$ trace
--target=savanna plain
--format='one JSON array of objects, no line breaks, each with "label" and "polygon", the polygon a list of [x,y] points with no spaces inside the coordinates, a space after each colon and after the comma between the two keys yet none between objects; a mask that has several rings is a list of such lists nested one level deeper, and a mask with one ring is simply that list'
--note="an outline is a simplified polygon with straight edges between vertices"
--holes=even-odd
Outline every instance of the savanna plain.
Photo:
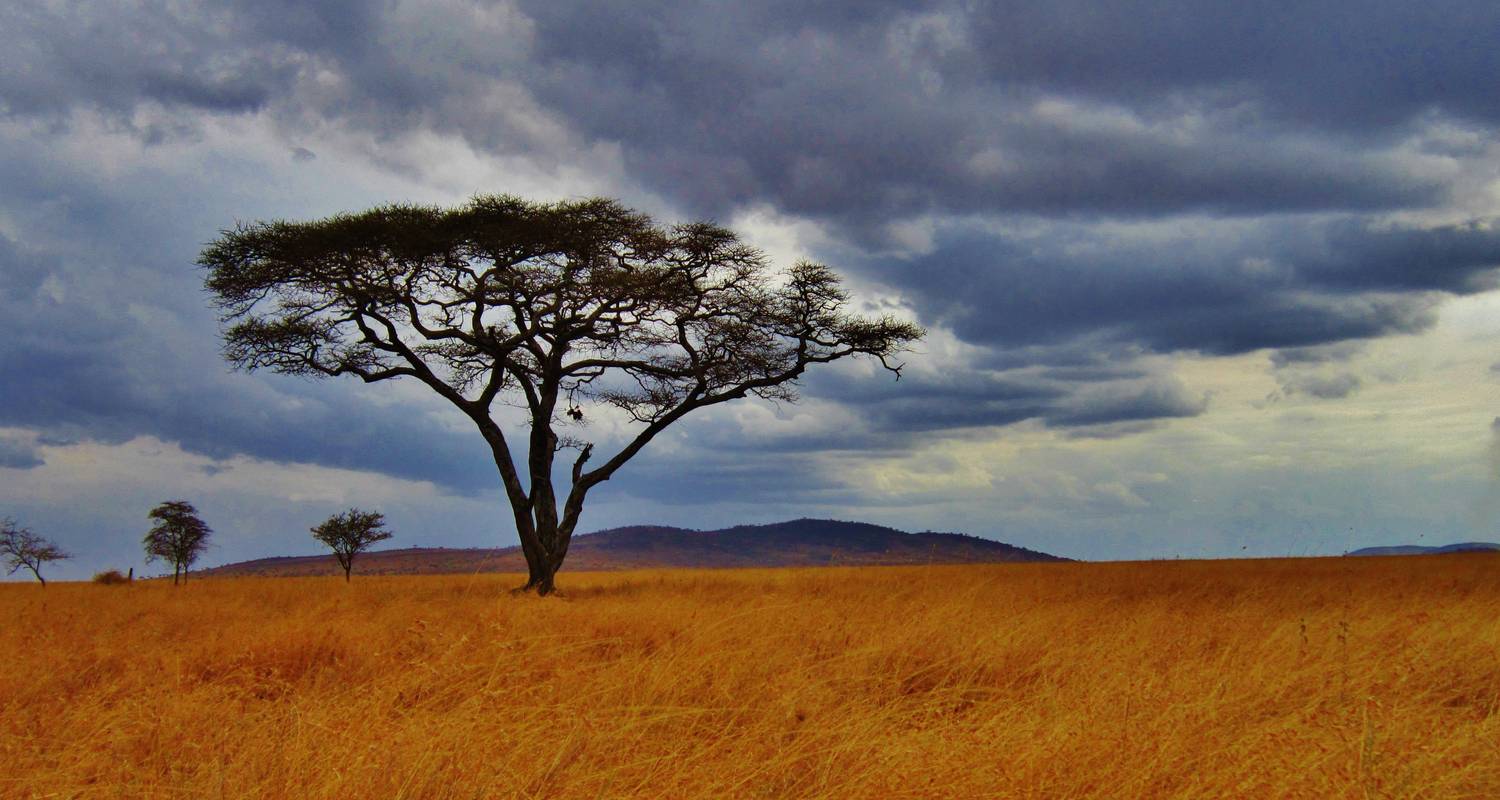
[{"label": "savanna plain", "polygon": [[212,579],[187,583],[0,585],[0,797],[407,798],[561,797],[1500,798],[1500,557],[1469,556],[596,573],[562,573],[560,597],[511,596],[517,575],[367,577]]}]

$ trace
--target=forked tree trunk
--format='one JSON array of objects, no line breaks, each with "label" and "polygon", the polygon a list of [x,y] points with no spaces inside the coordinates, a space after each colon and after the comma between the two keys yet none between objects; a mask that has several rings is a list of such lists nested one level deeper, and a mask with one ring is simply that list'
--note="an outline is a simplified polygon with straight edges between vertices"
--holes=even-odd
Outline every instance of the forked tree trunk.
[{"label": "forked tree trunk", "polygon": [[520,591],[536,591],[539,596],[550,595],[555,589],[554,577],[561,564],[560,560],[552,557],[540,536],[535,530],[521,532],[523,554],[526,558],[528,570],[528,580]]},{"label": "forked tree trunk", "polygon": [[[528,580],[517,592],[535,591],[543,597],[555,592],[555,576],[563,562],[582,502],[582,493],[570,494],[560,517],[557,496],[553,486],[551,474],[557,439],[549,427],[534,428],[531,437],[531,453],[527,465],[531,484],[529,493],[523,488],[499,429],[487,417],[476,420],[491,444],[494,460],[500,472],[507,502],[511,508],[517,534],[528,571]],[[537,413],[548,419],[556,401],[555,387]],[[591,449],[588,445],[574,467],[575,490],[579,470]]]},{"label": "forked tree trunk", "polygon": [[534,589],[539,585],[543,571],[543,560],[539,551],[539,545],[536,541],[534,532],[524,529],[519,529],[518,533],[521,543],[521,547],[528,571],[528,582],[519,590],[526,591]]},{"label": "forked tree trunk", "polygon": [[545,559],[535,524],[529,507],[518,503],[514,497],[508,497],[512,508],[515,527],[528,571],[528,579],[526,584],[514,591],[521,592],[537,590],[542,586],[545,569]]},{"label": "forked tree trunk", "polygon": [[571,536],[571,527],[558,525],[553,519],[545,519],[536,528],[522,533],[523,551],[527,555],[528,571],[528,581],[521,591],[534,590],[542,597],[555,592],[555,577],[564,562]]}]

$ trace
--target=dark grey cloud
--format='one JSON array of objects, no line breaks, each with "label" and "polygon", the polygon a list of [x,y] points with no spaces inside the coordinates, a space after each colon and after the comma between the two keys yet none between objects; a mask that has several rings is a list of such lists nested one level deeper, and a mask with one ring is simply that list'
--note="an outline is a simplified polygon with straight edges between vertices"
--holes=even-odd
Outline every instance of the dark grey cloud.
[{"label": "dark grey cloud", "polygon": [[[812,372],[802,383],[803,394],[817,399],[819,405],[780,409],[776,419],[759,423],[722,412],[696,415],[679,424],[665,437],[678,443],[676,447],[657,441],[611,485],[634,496],[675,504],[711,497],[720,500],[759,498],[789,503],[828,504],[855,502],[848,487],[821,473],[818,455],[835,455],[847,461],[907,454],[926,442],[974,436],[975,432],[1029,422],[1060,431],[1067,438],[1118,438],[1147,431],[1171,420],[1198,416],[1208,409],[1208,398],[1170,375],[1156,374],[1137,368],[1101,366],[1093,369],[1028,368],[1002,371],[963,367],[908,376],[899,382],[880,370],[865,376],[849,369]],[[809,423],[808,416],[827,415]]]},{"label": "dark grey cloud", "polygon": [[1040,4],[1013,2],[986,4],[986,12],[971,17],[975,54],[986,74],[1100,97],[1169,103],[1183,94],[1208,93],[1229,101],[1253,101],[1267,116],[1346,131],[1354,135],[1379,135],[1434,109],[1463,118],[1494,122],[1500,119],[1500,101],[1489,88],[1500,63],[1491,38],[1500,25],[1500,9],[1489,3],[1467,1],[1414,4],[1391,0],[1363,3],[1358,7],[1288,2],[1259,2],[1228,5],[1201,0],[1076,2]]},{"label": "dark grey cloud", "polygon": [[[1435,320],[1434,308],[1441,295],[1473,293],[1491,287],[1500,263],[1500,231],[1481,223],[1425,228],[1394,227],[1343,218],[1219,223],[1209,220],[1186,221],[1182,232],[1102,233],[1090,225],[1059,223],[1016,235],[962,225],[939,233],[933,251],[916,257],[877,259],[870,272],[911,297],[924,318],[950,327],[967,341],[999,348],[1059,346],[1082,341],[1090,347],[1131,346],[1164,352],[1189,350],[1214,354],[1234,354],[1262,348],[1302,348],[1423,330]],[[1032,361],[1048,359],[1044,348],[1032,352]]]},{"label": "dark grey cloud", "polygon": [[315,133],[328,123],[342,124],[383,140],[403,133],[436,130],[463,135],[483,150],[542,154],[552,143],[533,134],[535,109],[524,102],[524,91],[497,92],[514,81],[510,74],[527,55],[527,22],[498,3],[425,3],[337,0],[315,3],[229,1],[184,5],[152,0],[118,0],[87,5],[19,6],[0,12],[0,45],[22,69],[0,71],[0,116],[44,120],[62,129],[79,110],[97,112],[116,127],[132,130],[153,145],[195,135],[202,114],[270,113],[292,134]]},{"label": "dark grey cloud", "polygon": [[1162,423],[1158,420],[1145,420],[1141,421],[1096,424],[1067,430],[1064,435],[1070,439],[1089,439],[1106,440],[1117,439],[1140,434],[1157,429]]},{"label": "dark grey cloud", "polygon": [[911,378],[897,382],[882,374],[857,380],[835,375],[821,375],[810,378],[809,387],[817,396],[832,399],[859,409],[876,429],[909,432],[1006,425],[1046,415],[1068,396],[1069,387],[1065,384],[991,372],[965,371],[934,375],[924,374],[920,380]]},{"label": "dark grey cloud", "polygon": [[1208,397],[1193,394],[1177,380],[1158,380],[1139,385],[1120,387],[1096,387],[1071,399],[1070,407],[1045,417],[1048,424],[1054,427],[1077,427],[1197,416],[1207,409]]},{"label": "dark grey cloud", "polygon": [[45,461],[34,444],[22,438],[0,435],[0,468],[27,470],[44,465]]},{"label": "dark grey cloud", "polygon": [[137,354],[152,347],[151,337],[125,319],[104,319],[109,331],[76,332],[71,342],[30,342],[20,349],[0,348],[0,424],[24,427],[69,439],[119,443],[145,434],[177,443],[190,452],[221,460],[242,454],[279,462],[297,462],[380,472],[399,477],[432,481],[456,491],[473,493],[493,490],[499,484],[479,438],[448,433],[435,420],[414,416],[410,403],[395,409],[370,403],[371,395],[329,383],[316,386],[269,378],[258,380],[224,374],[209,351],[186,363],[154,362]]},{"label": "dark grey cloud", "polygon": [[1282,368],[1290,366],[1334,364],[1345,362],[1362,352],[1364,348],[1363,343],[1357,342],[1345,342],[1329,345],[1281,349],[1271,353],[1270,358],[1273,368]]},{"label": "dark grey cloud", "polygon": [[[645,182],[696,209],[718,214],[738,204],[768,201],[791,212],[864,224],[920,211],[1156,214],[1195,210],[1240,213],[1325,209],[1375,209],[1428,204],[1442,195],[1442,185],[1388,158],[1379,143],[1355,143],[1282,110],[1249,71],[1189,75],[1192,59],[1222,44],[1222,8],[1174,12],[1170,42],[1143,41],[1150,53],[1134,69],[1111,73],[1112,64],[1057,65],[1059,54],[1036,44],[1038,38],[1077,53],[1113,53],[1118,31],[1092,25],[1093,14],[1076,9],[1025,13],[991,4],[879,6],[852,21],[831,24],[796,13],[770,21],[759,10],[664,2],[644,8],[541,2],[524,5],[537,22],[536,62],[526,85],[589,137],[619,142],[632,169]],[[1122,36],[1155,30],[1162,20],[1147,5]],[[1364,75],[1368,92],[1380,91],[1379,75]],[[1473,67],[1462,62],[1447,66],[1458,73]],[[1422,108],[1446,108],[1440,96]],[[1296,69],[1316,69],[1304,59]]]},{"label": "dark grey cloud", "polygon": [[[740,205],[768,202],[785,211],[869,226],[919,212],[1158,215],[1188,210],[1233,213],[1406,208],[1440,201],[1445,182],[1390,155],[1390,144],[1434,117],[1484,125],[1500,119],[1490,83],[1500,64],[1483,32],[1498,29],[1500,12],[1487,3],[1383,4],[1371,14],[1257,3],[1228,7],[1211,3],[1010,4],[906,3],[749,4],[548,2],[519,3],[223,3],[185,7],[153,2],[11,9],[0,41],[26,69],[6,72],[0,83],[6,113],[61,118],[78,106],[101,109],[126,122],[141,103],[214,114],[267,110],[297,129],[336,120],[385,136],[424,128],[459,133],[482,150],[557,160],[558,135],[618,144],[634,179],[696,213],[725,214]],[[562,132],[534,124],[541,115],[563,122]]]},{"label": "dark grey cloud", "polygon": [[1297,375],[1282,382],[1283,392],[1288,395],[1302,394],[1321,399],[1343,399],[1354,393],[1362,384],[1362,378],[1352,373],[1345,372],[1329,375]]},{"label": "dark grey cloud", "polygon": [[690,204],[711,210],[765,198],[790,211],[833,217],[900,215],[918,209],[1139,214],[1197,209],[1245,213],[1325,208],[1376,208],[1429,203],[1442,193],[1435,181],[1382,157],[1383,148],[1432,115],[1492,123],[1497,106],[1488,85],[1499,64],[1481,30],[1495,30],[1500,12],[1479,2],[1415,6],[1388,2],[1371,14],[1260,3],[1228,7],[1213,3],[979,4],[914,3],[873,7],[853,20],[834,14],[832,22],[795,11],[771,20],[756,11],[673,3],[601,8],[593,3],[535,2],[525,6],[538,21],[537,60],[547,67],[530,84],[547,102],[592,136],[621,142],[639,175]]},{"label": "dark grey cloud", "polygon": [[[1496,117],[1488,80],[1497,65],[1490,49],[1464,46],[1500,13],[1479,2],[1410,8],[1395,3],[1373,17],[1257,4],[1231,11],[1214,4],[1109,3],[1096,8],[908,3],[752,4],[523,2],[518,6],[451,2],[420,8],[404,3],[227,3],[188,9],[152,3],[15,11],[3,43],[34,67],[4,75],[0,90],[9,114],[60,116],[80,106],[103,109],[125,120],[143,102],[196,113],[267,110],[295,131],[336,121],[386,137],[417,129],[459,133],[480,149],[560,164],[568,137],[618,145],[632,177],[692,212],[724,215],[745,204],[770,203],[780,210],[838,221],[867,236],[896,218],[923,213],[1158,216],[1185,212],[1250,214],[1424,207],[1443,200],[1448,181],[1392,155],[1391,142],[1435,115],[1482,123]],[[1325,121],[1363,120],[1360,137]]]},{"label": "dark grey cloud", "polygon": [[6,115],[63,117],[77,107],[92,107],[127,122],[139,103],[150,102],[218,112],[253,111],[264,107],[273,97],[288,92],[299,71],[300,54],[284,48],[267,48],[241,38],[242,30],[234,24],[223,25],[226,15],[206,7],[190,8],[159,2],[88,5],[11,4],[0,15],[0,36],[13,69],[6,69],[0,91],[0,108]]},{"label": "dark grey cloud", "polygon": [[[845,428],[832,435],[846,447],[868,450],[890,445],[907,446],[915,439],[958,434],[971,429],[998,427],[1034,420],[1054,429],[1094,428],[1127,431],[1136,423],[1197,416],[1207,410],[1207,398],[1195,394],[1172,376],[1150,374],[1140,369],[1099,367],[1095,369],[1051,368],[1000,371],[958,367],[939,374],[925,373],[896,383],[883,374],[858,378],[835,373],[810,377],[807,390],[815,396],[836,401],[859,414],[866,427],[857,431]],[[781,445],[788,450],[800,447],[801,442],[791,441]]]},{"label": "dark grey cloud", "polygon": [[[271,460],[370,470],[406,478],[430,480],[460,492],[490,492],[499,484],[481,440],[446,430],[423,414],[442,415],[440,402],[386,405],[357,385],[230,374],[218,356],[217,323],[206,303],[193,262],[206,227],[176,227],[182,218],[202,217],[202,212],[175,217],[155,202],[137,205],[69,184],[67,175],[38,175],[14,164],[0,168],[15,199],[67,192],[69,204],[51,203],[47,224],[31,227],[37,246],[0,234],[0,319],[6,320],[6,335],[0,338],[0,427],[21,427],[41,434],[43,444],[90,440],[116,444],[144,435],[178,443],[188,451],[219,459],[245,455]],[[5,458],[13,467],[35,459],[16,449]],[[151,196],[156,187],[139,186],[135,190]],[[77,233],[70,242],[52,231]]]},{"label": "dark grey cloud", "polygon": [[1271,373],[1280,385],[1279,391],[1271,394],[1266,400],[1274,402],[1286,397],[1302,396],[1328,400],[1344,399],[1352,395],[1365,384],[1360,375],[1348,368],[1352,361],[1365,351],[1364,342],[1350,341],[1326,345],[1283,349],[1270,354]]},{"label": "dark grey cloud", "polygon": [[1284,256],[1298,275],[1318,289],[1378,291],[1441,291],[1464,295],[1497,287],[1496,269],[1500,267],[1500,219],[1430,227],[1387,225],[1374,226],[1358,220],[1344,220],[1325,226],[1322,230],[1303,228]]}]

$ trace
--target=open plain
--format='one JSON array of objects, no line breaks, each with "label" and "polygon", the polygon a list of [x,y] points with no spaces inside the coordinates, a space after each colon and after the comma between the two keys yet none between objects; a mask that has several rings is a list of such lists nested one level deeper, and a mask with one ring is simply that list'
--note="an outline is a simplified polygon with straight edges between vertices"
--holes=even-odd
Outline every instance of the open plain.
[{"label": "open plain", "polygon": [[187,583],[0,585],[0,797],[484,798],[489,797],[1014,797],[1479,798],[1500,796],[1500,556],[1469,555],[1398,558],[563,573],[558,597],[511,596],[517,575],[469,575],[201,580]]}]

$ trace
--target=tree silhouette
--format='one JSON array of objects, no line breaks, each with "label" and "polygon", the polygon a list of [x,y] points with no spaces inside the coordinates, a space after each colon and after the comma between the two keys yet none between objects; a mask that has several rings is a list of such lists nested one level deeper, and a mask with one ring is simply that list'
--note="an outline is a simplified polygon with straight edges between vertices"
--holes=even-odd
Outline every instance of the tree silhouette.
[{"label": "tree silhouette", "polygon": [[207,546],[211,530],[197,515],[197,510],[187,501],[178,500],[164,502],[149,513],[149,518],[157,521],[143,539],[147,563],[160,559],[171,563],[174,567],[174,585],[187,580],[187,572]]},{"label": "tree silhouette", "polygon": [[[207,284],[225,318],[225,357],[237,367],[311,376],[355,376],[371,383],[404,377],[424,384],[469,418],[488,445],[501,479],[530,574],[525,588],[550,594],[589,491],[608,480],[661,431],[695,410],[748,396],[794,402],[796,381],[810,365],[861,355],[873,357],[899,377],[901,367],[890,359],[923,334],[917,325],[894,318],[850,315],[840,278],[826,266],[805,262],[774,272],[763,254],[723,227],[703,222],[664,227],[608,198],[544,204],[507,196],[481,196],[456,209],[395,205],[308,222],[263,221],[224,231],[200,256]],[[580,430],[596,417],[610,418],[612,430],[627,430],[614,452],[589,469],[596,443],[583,440]],[[497,401],[525,409],[524,435],[511,439],[492,411]],[[553,474],[558,452],[572,448],[572,463]]]},{"label": "tree silhouette", "polygon": [[42,565],[49,562],[67,559],[73,557],[57,545],[25,528],[18,527],[13,520],[7,518],[0,521],[0,559],[8,568],[7,574],[13,574],[22,567],[26,567],[45,588],[46,582],[41,573]]},{"label": "tree silhouette", "polygon": [[392,538],[393,534],[383,528],[385,522],[382,514],[375,512],[367,512],[352,508],[347,511],[333,516],[310,530],[314,538],[330,547],[349,582],[354,557],[372,544]]}]

